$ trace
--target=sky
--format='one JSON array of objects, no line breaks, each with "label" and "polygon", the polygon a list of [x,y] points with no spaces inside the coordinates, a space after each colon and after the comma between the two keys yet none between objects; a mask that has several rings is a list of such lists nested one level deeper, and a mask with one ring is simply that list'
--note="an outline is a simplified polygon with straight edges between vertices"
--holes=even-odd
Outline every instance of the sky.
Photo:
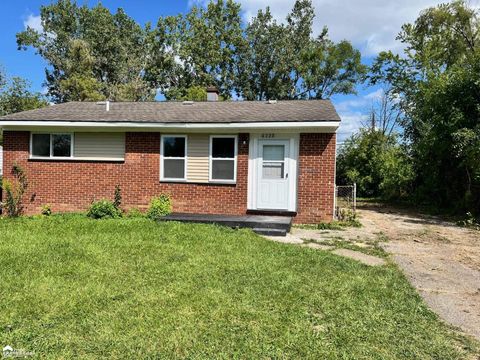
[{"label": "sky", "polygon": [[[383,50],[401,51],[401,45],[395,38],[404,23],[413,22],[421,10],[442,2],[434,0],[313,0],[316,16],[314,22],[314,35],[319,33],[324,26],[328,26],[330,38],[335,41],[346,39],[361,51],[364,63],[371,64],[377,53]],[[33,90],[44,92],[45,69],[46,63],[31,49],[24,51],[17,50],[15,34],[29,26],[35,29],[41,28],[39,10],[41,5],[49,4],[51,0],[0,0],[0,64],[10,76],[20,76],[30,81]],[[361,126],[366,119],[373,104],[381,95],[381,89],[358,85],[357,95],[336,95],[332,99],[342,120],[337,140],[341,143]],[[187,12],[192,5],[204,6],[207,0],[101,0],[102,4],[114,11],[120,7],[141,24],[148,22],[156,23],[159,17]],[[269,6],[274,17],[282,21],[293,6],[295,0],[237,0],[242,6],[244,19],[248,21],[259,10]],[[76,0],[80,4],[95,5],[99,0]]]}]

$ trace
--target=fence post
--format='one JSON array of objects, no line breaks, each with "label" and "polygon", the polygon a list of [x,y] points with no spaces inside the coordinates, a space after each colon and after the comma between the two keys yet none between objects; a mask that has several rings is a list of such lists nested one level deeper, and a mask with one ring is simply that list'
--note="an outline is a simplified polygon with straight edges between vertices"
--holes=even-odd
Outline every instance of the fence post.
[{"label": "fence post", "polygon": [[354,212],[356,212],[356,202],[357,198],[356,200],[357,194],[357,187],[356,183],[354,183],[353,196],[353,202]]}]

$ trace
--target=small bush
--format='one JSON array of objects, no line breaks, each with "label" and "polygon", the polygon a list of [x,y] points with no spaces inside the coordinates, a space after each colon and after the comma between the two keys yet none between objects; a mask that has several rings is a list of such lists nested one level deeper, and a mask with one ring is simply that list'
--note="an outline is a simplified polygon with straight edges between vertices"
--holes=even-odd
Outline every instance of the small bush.
[{"label": "small bush", "polygon": [[144,217],[144,213],[143,213],[137,208],[131,208],[127,213],[126,217],[127,216],[129,218],[139,218]]},{"label": "small bush", "polygon": [[110,201],[106,200],[100,200],[92,203],[87,213],[87,216],[94,219],[113,218],[117,218],[121,217],[121,211],[115,207],[114,203]]},{"label": "small bush", "polygon": [[44,216],[50,216],[52,213],[51,206],[48,204],[46,204],[42,206],[41,210],[41,214]]},{"label": "small bush", "polygon": [[2,183],[2,187],[5,192],[5,201],[1,205],[5,212],[8,217],[17,217],[22,215],[24,207],[22,201],[24,194],[28,186],[28,183],[26,175],[23,169],[19,166],[15,164],[12,169],[12,173],[15,181],[4,179]]},{"label": "small bush", "polygon": [[115,208],[120,209],[122,202],[122,198],[120,185],[116,185],[114,193],[114,200],[113,205],[114,203]]},{"label": "small bush", "polygon": [[343,226],[360,227],[361,227],[361,223],[358,221],[356,212],[350,209],[343,209],[339,208],[337,212],[337,216],[338,222],[344,224]]},{"label": "small bush", "polygon": [[153,220],[157,220],[171,213],[172,211],[172,204],[171,197],[163,193],[161,196],[155,197],[151,200],[149,208],[146,214],[148,218]]},{"label": "small bush", "polygon": [[458,225],[461,226],[478,230],[480,230],[480,217],[478,220],[471,212],[467,212],[465,219],[462,220],[458,222]]}]

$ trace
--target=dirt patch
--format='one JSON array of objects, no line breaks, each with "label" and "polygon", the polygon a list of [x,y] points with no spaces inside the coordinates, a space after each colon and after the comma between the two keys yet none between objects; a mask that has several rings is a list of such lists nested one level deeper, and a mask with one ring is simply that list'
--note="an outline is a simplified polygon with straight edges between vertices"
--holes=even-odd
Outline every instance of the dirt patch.
[{"label": "dirt patch", "polygon": [[432,310],[448,323],[458,327],[464,332],[480,340],[480,231],[463,228],[437,217],[420,214],[412,210],[398,209],[382,205],[360,204],[358,211],[362,227],[358,228],[346,228],[338,230],[314,230],[294,228],[284,242],[322,247],[329,247],[353,250],[369,255],[390,256],[402,269],[412,284],[418,291]]},{"label": "dirt patch", "polygon": [[422,215],[415,212],[377,205],[365,205],[359,208],[359,213],[363,227],[359,229],[350,229],[344,232],[343,237],[368,244],[368,238],[380,234],[384,235],[389,241],[379,243],[381,247],[391,254],[394,261],[399,265],[430,307],[446,321],[480,340],[480,232],[459,227],[452,223],[433,216]]}]

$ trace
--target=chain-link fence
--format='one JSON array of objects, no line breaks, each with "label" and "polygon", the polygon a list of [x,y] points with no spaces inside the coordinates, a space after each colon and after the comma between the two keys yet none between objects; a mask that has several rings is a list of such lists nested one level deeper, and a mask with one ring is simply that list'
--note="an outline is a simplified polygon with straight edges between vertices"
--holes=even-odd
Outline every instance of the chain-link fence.
[{"label": "chain-link fence", "polygon": [[351,211],[355,213],[356,211],[356,184],[352,184],[354,185],[336,186],[335,191],[335,208],[336,216],[338,219],[342,212],[347,210]]}]

